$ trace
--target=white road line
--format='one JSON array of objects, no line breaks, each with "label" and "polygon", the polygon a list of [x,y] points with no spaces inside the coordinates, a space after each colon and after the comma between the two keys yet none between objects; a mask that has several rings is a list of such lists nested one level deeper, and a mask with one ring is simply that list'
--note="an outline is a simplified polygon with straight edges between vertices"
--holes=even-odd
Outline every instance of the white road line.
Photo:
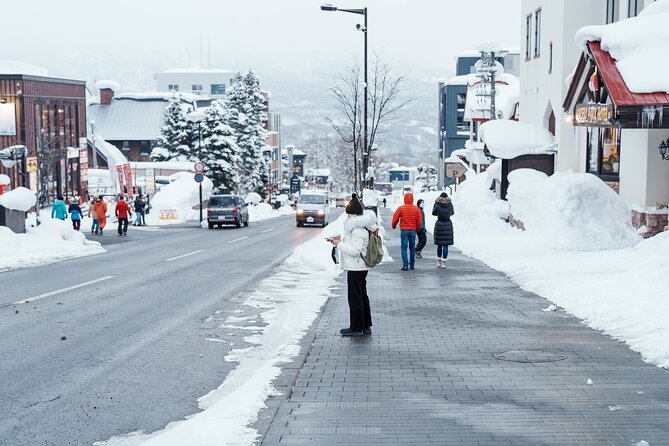
[{"label": "white road line", "polygon": [[114,276],[105,276],[91,281],[68,287],[54,291],[35,296],[30,298],[19,301],[12,303],[16,305],[33,302],[37,300],[52,296],[80,288],[89,285],[101,282],[116,277]]},{"label": "white road line", "polygon": [[167,259],[164,261],[168,262],[186,257],[197,254],[206,250],[202,249],[178,256]]},{"label": "white road line", "polygon": [[229,241],[228,244],[230,244],[238,242],[248,238],[248,236],[246,236],[233,240]]},{"label": "white road line", "polygon": [[270,232],[275,230],[275,228],[269,228],[271,229],[267,229],[260,232],[261,233],[265,233]]}]

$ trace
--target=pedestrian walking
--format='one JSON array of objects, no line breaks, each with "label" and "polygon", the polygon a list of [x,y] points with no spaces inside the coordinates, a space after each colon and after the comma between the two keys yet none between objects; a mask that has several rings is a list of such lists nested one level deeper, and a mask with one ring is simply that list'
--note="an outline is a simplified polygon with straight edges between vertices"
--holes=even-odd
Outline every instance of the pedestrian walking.
[{"label": "pedestrian walking", "polygon": [[145,203],[143,199],[143,195],[139,194],[137,198],[135,199],[134,204],[134,209],[136,217],[133,226],[140,226],[145,225]]},{"label": "pedestrian walking", "polygon": [[[392,221],[392,228],[396,229],[397,225],[400,224],[401,238],[401,255],[403,264],[402,271],[415,270],[415,258],[416,250],[415,246],[417,231],[421,228],[422,222],[422,216],[419,208],[413,204],[413,193],[406,193],[404,196],[404,205],[400,206],[394,213]],[[409,251],[409,255],[407,255],[407,247]]]},{"label": "pedestrian walking", "polygon": [[424,200],[422,199],[417,200],[417,205],[420,210],[422,219],[421,228],[417,232],[418,243],[416,247],[416,258],[422,258],[422,251],[425,246],[427,242],[426,222],[424,208]]},{"label": "pedestrian walking", "polygon": [[74,231],[80,231],[81,221],[83,217],[83,213],[77,198],[73,197],[67,211],[71,214],[72,223]]},{"label": "pedestrian walking", "polygon": [[382,203],[383,201],[383,207],[386,208],[387,206],[387,201],[386,197],[384,197]]},{"label": "pedestrian walking", "polygon": [[354,193],[346,208],[347,219],[344,223],[344,236],[336,235],[330,239],[331,243],[338,248],[341,254],[341,266],[347,273],[348,300],[350,315],[349,327],[340,330],[340,335],[348,337],[357,337],[371,334],[371,328],[372,324],[370,306],[366,283],[367,274],[370,269],[366,264],[363,257],[366,253],[369,241],[369,231],[377,231],[376,216],[372,211],[365,211],[357,196]]},{"label": "pedestrian walking", "polygon": [[434,237],[434,242],[437,247],[437,267],[446,268],[449,246],[454,245],[454,232],[451,218],[454,214],[454,208],[451,200],[445,192],[442,192],[435,202],[432,213],[433,216],[437,216],[437,220],[435,223],[433,235]]},{"label": "pedestrian walking", "polygon": [[98,234],[99,232],[99,225],[98,216],[94,209],[95,203],[95,199],[92,199],[89,205],[88,215],[92,220],[91,233],[94,234]]},{"label": "pedestrian walking", "polygon": [[132,214],[131,209],[128,203],[124,200],[124,196],[120,195],[115,208],[115,214],[118,220],[118,236],[127,236],[128,220]]},{"label": "pedestrian walking", "polygon": [[95,203],[94,207],[94,211],[98,218],[98,222],[99,234],[103,236],[103,231],[106,225],[106,218],[107,206],[103,199],[103,195],[99,195]]},{"label": "pedestrian walking", "polygon": [[68,213],[67,207],[65,205],[63,196],[59,195],[52,205],[51,212],[51,217],[63,220],[67,219]]}]

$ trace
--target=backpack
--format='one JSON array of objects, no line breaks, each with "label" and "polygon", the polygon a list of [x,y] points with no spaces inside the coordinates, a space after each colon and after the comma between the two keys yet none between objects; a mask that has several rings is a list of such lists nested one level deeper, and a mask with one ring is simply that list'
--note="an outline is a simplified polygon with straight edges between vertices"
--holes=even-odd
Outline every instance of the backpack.
[{"label": "backpack", "polygon": [[370,231],[370,230],[366,228],[369,234],[368,245],[367,249],[366,256],[361,256],[366,266],[371,268],[377,265],[382,262],[383,256],[383,251],[382,240],[378,233],[378,229],[374,231]]}]

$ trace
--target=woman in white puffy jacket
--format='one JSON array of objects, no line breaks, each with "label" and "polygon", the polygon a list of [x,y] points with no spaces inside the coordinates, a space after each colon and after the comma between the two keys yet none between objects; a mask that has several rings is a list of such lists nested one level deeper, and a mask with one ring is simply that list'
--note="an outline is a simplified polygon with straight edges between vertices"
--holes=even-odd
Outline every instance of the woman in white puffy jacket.
[{"label": "woman in white puffy jacket", "polygon": [[349,218],[344,223],[345,237],[338,236],[332,237],[332,242],[340,251],[342,268],[347,271],[348,299],[350,314],[350,326],[340,330],[341,336],[359,336],[370,335],[372,325],[369,298],[367,293],[366,278],[370,267],[366,266],[363,256],[367,251],[369,236],[369,232],[377,229],[377,219],[375,213],[365,210],[357,197],[354,193],[345,210]]}]

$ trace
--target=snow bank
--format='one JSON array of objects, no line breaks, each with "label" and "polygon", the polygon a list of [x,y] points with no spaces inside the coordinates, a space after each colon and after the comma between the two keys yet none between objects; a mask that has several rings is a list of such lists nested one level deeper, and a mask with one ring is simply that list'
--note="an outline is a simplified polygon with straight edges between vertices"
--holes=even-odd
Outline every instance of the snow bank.
[{"label": "snow bank", "polygon": [[0,270],[38,266],[72,258],[101,253],[105,251],[98,242],[88,241],[82,233],[73,230],[70,222],[53,219],[46,219],[36,228],[28,227],[26,234],[16,234],[8,228],[0,226]]},{"label": "snow bank", "polygon": [[[254,445],[260,434],[250,426],[257,420],[258,412],[266,407],[265,402],[269,396],[277,393],[272,383],[281,373],[281,365],[291,361],[300,353],[300,342],[331,294],[340,271],[331,260],[331,245],[323,239],[328,236],[343,232],[343,219],[341,218],[324,229],[320,235],[298,247],[288,259],[269,277],[261,281],[245,302],[247,306],[264,310],[261,316],[264,326],[257,328],[256,334],[245,338],[253,346],[234,350],[226,357],[226,361],[237,362],[237,366],[217,389],[198,399],[199,406],[203,411],[189,417],[183,421],[171,423],[163,430],[147,435],[137,432],[95,444],[101,446],[159,445],[164,446],[197,446]],[[238,322],[239,318],[229,318],[228,323]]]},{"label": "snow bank", "polygon": [[519,212],[527,221],[528,230],[524,232],[513,228],[501,219],[509,209],[508,204],[496,199],[489,188],[491,178],[487,174],[469,175],[454,197],[455,214],[454,221],[456,246],[463,254],[471,256],[506,274],[524,289],[542,296],[584,321],[590,326],[625,342],[652,364],[669,368],[669,302],[666,298],[666,291],[669,287],[669,265],[666,261],[666,254],[669,250],[669,232],[644,241],[634,236],[626,222],[631,218],[627,212],[626,219],[618,197],[596,178],[585,174],[559,174],[549,178],[521,172],[511,177],[510,206],[515,216]]},{"label": "snow bank", "polygon": [[546,129],[540,126],[509,120],[492,120],[482,124],[479,131],[479,136],[494,157],[504,159],[511,159],[519,156],[531,154],[545,154],[555,149],[555,140],[552,134]]},{"label": "snow bank", "polygon": [[[150,213],[146,215],[146,222],[150,225],[165,225],[183,223],[187,221],[199,220],[199,185],[194,180],[192,175],[184,175],[169,184],[164,186],[151,200],[151,208]],[[213,182],[206,176],[203,182],[203,199],[205,200],[211,195],[213,188]]]},{"label": "snow bank", "polygon": [[11,181],[9,176],[5,174],[0,174],[0,186],[4,186],[9,185]]},{"label": "snow bank", "polygon": [[616,61],[617,67],[630,91],[637,93],[669,92],[669,77],[665,75],[669,70],[669,58],[665,57],[669,52],[669,29],[666,25],[669,20],[669,0],[659,0],[647,7],[636,17],[605,25],[583,27],[575,35],[576,43],[585,51],[587,42],[600,40],[602,49],[608,52]]},{"label": "snow bank", "polygon": [[618,195],[609,187],[595,176],[586,173],[568,174],[558,174],[548,177],[544,174],[530,169],[520,169],[509,174],[510,185],[507,197],[510,205],[510,211],[514,218],[522,221],[528,233],[535,235],[554,247],[573,250],[606,250],[632,246],[640,241],[639,237],[631,226],[630,210]]},{"label": "snow bank", "polygon": [[249,222],[257,222],[261,221],[280,217],[292,214],[294,214],[294,210],[289,206],[283,206],[278,209],[274,209],[270,204],[264,203],[260,203],[256,205],[248,207],[249,215]]},{"label": "snow bank", "polygon": [[258,193],[252,192],[245,197],[245,202],[252,205],[257,205],[261,203],[262,202],[262,198]]},{"label": "snow bank", "polygon": [[18,187],[0,196],[0,205],[8,209],[26,212],[36,204],[36,195],[29,189],[22,187]]}]

